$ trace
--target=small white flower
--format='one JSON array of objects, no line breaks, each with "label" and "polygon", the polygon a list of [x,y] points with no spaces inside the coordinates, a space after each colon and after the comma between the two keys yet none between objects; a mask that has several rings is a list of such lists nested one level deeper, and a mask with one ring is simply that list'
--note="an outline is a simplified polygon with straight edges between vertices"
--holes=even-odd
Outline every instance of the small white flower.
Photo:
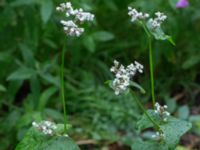
[{"label": "small white flower", "polygon": [[144,20],[149,17],[149,14],[147,13],[138,12],[137,10],[131,7],[128,7],[128,15],[131,16],[131,22],[134,22],[140,20]]},{"label": "small white flower", "polygon": [[149,23],[150,21],[150,23],[153,28],[157,28],[161,26],[161,25],[167,18],[167,17],[164,13],[158,12],[155,13],[156,17],[157,18],[150,18]]},{"label": "small white flower", "polygon": [[54,134],[55,130],[57,127],[55,123],[48,121],[41,121],[40,123],[32,122],[32,126],[37,129],[37,130],[42,132],[43,134],[52,136]]},{"label": "small white flower", "polygon": [[118,95],[126,91],[128,88],[130,84],[131,79],[134,77],[137,72],[138,72],[142,73],[143,71],[143,66],[137,62],[138,63],[127,65],[129,66],[125,67],[122,65],[120,65],[118,61],[114,60],[114,66],[111,67],[110,71],[114,73],[115,74],[115,78],[112,83],[112,87],[114,90],[116,95]]},{"label": "small white flower", "polygon": [[167,106],[166,105],[162,106],[158,103],[155,104],[155,108],[154,112],[158,114],[159,114],[159,115],[164,122],[166,122],[168,118],[170,115],[170,114],[167,110],[166,112]]},{"label": "small white flower", "polygon": [[65,3],[61,3],[56,9],[56,10],[61,12],[65,12],[66,18],[67,16],[68,21],[62,20],[61,19],[61,23],[64,27],[63,26],[65,33],[69,36],[75,36],[79,37],[84,31],[84,28],[79,27],[80,23],[82,23],[86,21],[93,21],[94,19],[94,15],[88,12],[84,12],[82,8],[78,9],[75,9],[73,8],[71,3],[69,2]]},{"label": "small white flower", "polygon": [[165,138],[165,136],[163,132],[161,131],[157,131],[156,133],[152,135],[152,139],[153,138],[156,140],[160,140]]}]

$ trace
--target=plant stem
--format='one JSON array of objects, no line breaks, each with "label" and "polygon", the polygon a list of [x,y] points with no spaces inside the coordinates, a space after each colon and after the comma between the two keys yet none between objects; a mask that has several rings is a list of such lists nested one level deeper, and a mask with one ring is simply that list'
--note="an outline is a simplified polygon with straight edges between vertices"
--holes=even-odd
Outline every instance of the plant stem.
[{"label": "plant stem", "polygon": [[61,64],[60,68],[61,74],[61,95],[63,108],[64,120],[64,133],[66,133],[67,129],[67,121],[66,108],[65,95],[64,91],[65,92],[64,77],[64,60],[65,50],[63,47],[61,57]]},{"label": "plant stem", "polygon": [[157,130],[160,130],[160,126],[155,122],[147,112],[144,107],[141,103],[139,99],[138,101],[138,99],[135,95],[135,94],[131,89],[132,94],[138,105],[144,113],[146,116],[152,123]]},{"label": "plant stem", "polygon": [[152,99],[153,107],[155,107],[155,102],[156,102],[155,98],[155,94],[154,81],[154,71],[153,62],[152,47],[152,42],[151,37],[148,38],[149,42],[148,40],[149,44],[149,58],[150,72],[151,86],[151,91]]},{"label": "plant stem", "polygon": [[155,98],[155,94],[154,81],[154,70],[153,61],[152,46],[152,40],[150,32],[144,23],[141,23],[141,25],[142,25],[145,32],[148,38],[149,52],[149,60],[150,72],[151,88],[151,94],[153,107],[155,107],[155,102],[156,102]]}]

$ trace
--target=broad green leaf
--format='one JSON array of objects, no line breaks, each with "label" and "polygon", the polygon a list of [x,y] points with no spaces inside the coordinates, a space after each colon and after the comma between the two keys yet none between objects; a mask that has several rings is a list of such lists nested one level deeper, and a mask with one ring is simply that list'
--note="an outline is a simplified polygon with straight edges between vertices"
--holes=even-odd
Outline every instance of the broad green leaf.
[{"label": "broad green leaf", "polygon": [[132,146],[131,145],[132,150],[168,150],[168,147],[164,144],[154,141],[146,141],[138,140],[134,142]]},{"label": "broad green leaf", "polygon": [[[137,122],[137,126],[139,130],[140,131],[144,129],[149,128],[154,126],[152,122],[145,116],[147,115],[143,115],[139,121]],[[156,122],[160,122],[161,121],[159,115],[158,114],[153,111],[155,110],[147,110],[148,115]]]},{"label": "broad green leaf", "polygon": [[75,142],[68,137],[62,136],[47,136],[43,134],[37,130],[33,128],[31,128],[27,133],[20,143],[19,143],[15,149],[16,150],[80,150],[78,146],[77,146]]},{"label": "broad green leaf", "polygon": [[6,88],[2,85],[0,83],[0,90],[1,92],[5,92],[6,90]]},{"label": "broad green leaf", "polygon": [[179,107],[178,110],[178,117],[181,119],[187,119],[189,116],[189,107],[186,105]]},{"label": "broad green leaf", "polygon": [[94,52],[96,47],[95,42],[92,36],[87,36],[83,39],[83,43],[86,48],[91,52]]},{"label": "broad green leaf", "polygon": [[178,119],[174,118],[175,117],[170,117],[167,122],[168,123],[166,123],[162,125],[161,124],[161,129],[165,135],[165,143],[167,144],[170,149],[174,149],[177,145],[178,144],[181,137],[182,136],[188,131],[191,129],[192,125],[191,123]]},{"label": "broad green leaf", "polygon": [[42,20],[44,24],[46,24],[50,17],[53,11],[53,4],[52,0],[42,0],[41,3],[41,10],[40,11]]},{"label": "broad green leaf", "polygon": [[101,31],[97,32],[92,35],[95,40],[99,41],[104,42],[114,39],[115,36],[111,33],[106,31]]},{"label": "broad green leaf", "polygon": [[23,68],[19,68],[19,69],[12,73],[8,76],[7,80],[23,80],[31,78],[31,76],[35,75],[36,73],[36,71],[32,69],[24,67]]},{"label": "broad green leaf", "polygon": [[171,36],[165,34],[162,29],[161,27],[153,28],[149,20],[146,25],[148,29],[153,36],[156,40],[168,40],[172,45],[176,45],[175,44]]},{"label": "broad green leaf", "polygon": [[55,138],[50,141],[49,141],[42,146],[41,145],[41,150],[80,150],[79,148],[75,143],[75,142],[70,139],[66,137],[57,137]]}]

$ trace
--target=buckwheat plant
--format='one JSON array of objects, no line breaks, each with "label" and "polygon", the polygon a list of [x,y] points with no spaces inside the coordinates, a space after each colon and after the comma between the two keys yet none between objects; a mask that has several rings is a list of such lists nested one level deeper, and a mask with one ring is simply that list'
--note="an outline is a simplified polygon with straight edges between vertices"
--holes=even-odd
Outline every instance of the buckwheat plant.
[{"label": "buckwheat plant", "polygon": [[146,109],[136,95],[136,93],[133,89],[133,87],[139,88],[141,92],[144,91],[142,87],[133,81],[133,77],[139,73],[143,73],[143,65],[135,61],[135,62],[131,64],[126,67],[115,60],[113,65],[110,70],[114,74],[115,78],[110,82],[109,82],[111,87],[114,91],[117,96],[126,92],[130,92],[138,105],[144,113],[137,123],[137,126],[140,132],[150,130],[153,132],[152,136],[147,140],[142,139],[137,140],[131,145],[133,150],[174,150],[179,142],[181,136],[187,132],[191,127],[191,123],[176,118],[171,115],[168,111],[166,105],[163,106],[156,102],[154,86],[154,64],[153,66],[152,44],[154,40],[168,40],[171,44],[175,45],[171,37],[165,34],[161,27],[165,22],[168,16],[158,10],[152,17],[150,14],[138,11],[137,9],[128,6],[128,14],[130,18],[131,23],[135,23],[143,28],[147,38],[148,42],[148,49],[150,74],[151,96],[153,109]]},{"label": "buckwheat plant", "polygon": [[[80,150],[78,146],[69,138],[67,134],[67,130],[71,127],[68,120],[67,121],[66,106],[65,98],[64,77],[64,62],[65,58],[64,57],[65,54],[64,47],[61,54],[61,64],[60,68],[61,76],[60,75],[61,83],[61,98],[63,107],[64,123],[65,124],[56,124],[50,121],[48,121],[32,122],[32,126],[33,126],[27,133],[21,142],[17,145],[16,150],[42,150],[46,149],[51,150]],[[82,8],[78,9],[74,9],[70,1],[65,3],[61,3],[56,9],[58,11],[64,14],[65,18],[59,22],[63,25],[63,29],[67,37],[77,37],[81,36],[84,32],[84,28],[80,26],[85,22],[90,22],[94,20],[94,15],[88,12],[84,12]]]},{"label": "buckwheat plant", "polygon": [[[78,9],[74,9],[70,1],[65,3],[61,3],[56,9],[56,10],[65,14],[65,20],[61,20],[60,23],[63,25],[64,31],[68,37],[74,37],[72,36],[78,37],[84,32],[84,28],[80,27],[80,25],[87,21],[90,22],[94,20],[94,15],[88,12],[84,12],[82,8]],[[65,128],[65,133],[66,131],[67,120],[66,113],[66,108],[64,90],[64,53],[64,49],[62,52],[61,73],[61,91],[63,106],[64,113],[64,117],[65,123],[64,122]]]}]

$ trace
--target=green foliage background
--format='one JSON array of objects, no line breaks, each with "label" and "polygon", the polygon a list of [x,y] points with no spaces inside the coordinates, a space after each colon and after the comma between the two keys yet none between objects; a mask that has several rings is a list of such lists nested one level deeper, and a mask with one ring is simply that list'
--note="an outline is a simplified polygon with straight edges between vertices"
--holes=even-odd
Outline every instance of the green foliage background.
[{"label": "green foliage background", "polygon": [[[33,120],[51,119],[57,122],[63,122],[62,111],[62,106],[59,94],[60,83],[59,78],[59,69],[61,49],[65,48],[66,52],[65,61],[65,76],[66,96],[68,119],[73,126],[70,134],[75,140],[94,139],[98,141],[121,141],[125,144],[130,144],[138,135],[134,129],[136,125],[136,121],[141,114],[139,109],[132,99],[130,95],[120,96],[115,96],[112,90],[107,87],[104,82],[112,77],[109,69],[114,59],[118,60],[125,64],[128,64],[136,60],[145,65],[145,73],[136,79],[147,90],[147,95],[140,97],[144,102],[148,102],[150,98],[148,58],[147,41],[142,29],[130,23],[130,19],[127,13],[127,6],[130,5],[142,10],[153,14],[156,11],[163,11],[168,15],[168,19],[163,27],[168,34],[172,36],[176,44],[175,48],[167,42],[154,42],[153,49],[155,68],[156,86],[157,100],[166,104],[170,107],[170,112],[183,119],[190,119],[195,125],[192,131],[199,136],[200,134],[200,117],[198,116],[199,110],[193,113],[193,107],[200,107],[199,99],[200,95],[200,74],[199,70],[200,58],[200,16],[200,3],[196,0],[191,1],[190,7],[180,10],[175,8],[176,0],[156,0],[152,1],[138,0],[71,0],[76,7],[82,7],[87,10],[92,12],[96,15],[95,22],[86,27],[86,32],[79,38],[69,38],[64,34],[59,21],[62,16],[55,11],[55,7],[63,0],[0,0],[0,68],[0,134],[0,150],[13,149],[18,141],[21,140],[24,134],[30,126]],[[175,99],[182,94],[183,98],[179,101]]]}]

